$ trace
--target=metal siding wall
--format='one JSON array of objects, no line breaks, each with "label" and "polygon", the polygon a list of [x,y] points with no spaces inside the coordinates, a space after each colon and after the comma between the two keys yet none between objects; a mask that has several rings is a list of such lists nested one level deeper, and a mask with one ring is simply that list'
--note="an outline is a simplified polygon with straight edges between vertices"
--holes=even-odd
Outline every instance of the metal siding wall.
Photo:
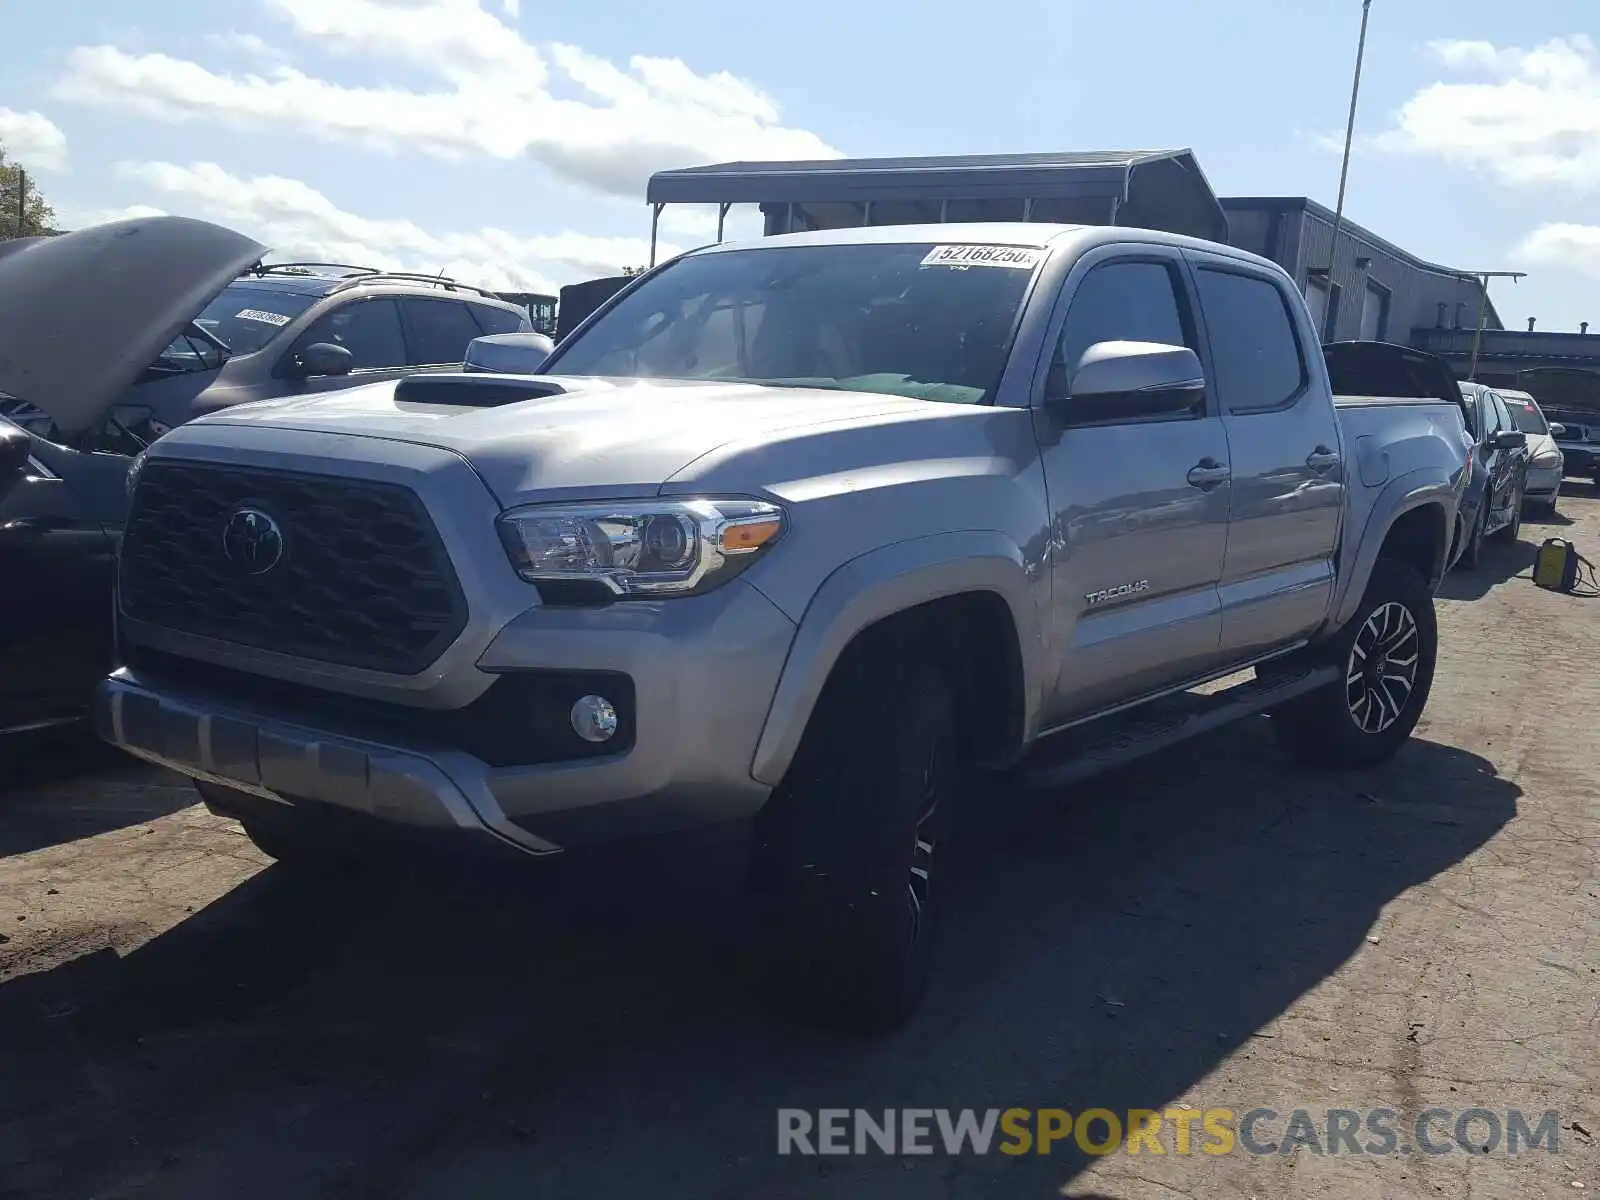
[{"label": "metal siding wall", "polygon": [[1249,209],[1228,211],[1229,234],[1228,241],[1234,247],[1271,258],[1275,249],[1268,244],[1272,213],[1265,209]]},{"label": "metal siding wall", "polygon": [[[1439,302],[1447,303],[1446,324],[1453,322],[1455,305],[1463,302],[1463,327],[1470,331],[1477,319],[1481,288],[1476,282],[1428,272],[1358,238],[1347,224],[1341,233],[1338,260],[1333,265],[1332,279],[1342,290],[1334,340],[1358,339],[1367,279],[1389,288],[1391,299],[1386,340],[1411,345],[1414,329],[1434,327]],[[1307,211],[1300,222],[1302,245],[1295,277],[1304,291],[1309,269],[1327,265],[1332,235],[1332,224]],[[1357,268],[1356,258],[1371,258],[1369,268]]]}]

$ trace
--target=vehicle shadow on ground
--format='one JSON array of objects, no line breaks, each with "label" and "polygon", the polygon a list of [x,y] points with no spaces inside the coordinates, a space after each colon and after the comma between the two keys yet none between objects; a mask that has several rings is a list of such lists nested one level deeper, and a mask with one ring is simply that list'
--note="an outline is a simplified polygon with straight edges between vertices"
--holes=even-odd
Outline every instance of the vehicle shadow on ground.
[{"label": "vehicle shadow on ground", "polygon": [[362,872],[312,883],[276,866],[123,959],[107,951],[1,985],[0,1160],[15,1195],[156,1194],[166,1197],[552,1197],[1053,1196],[1087,1164],[1075,1155],[801,1158],[776,1155],[777,1108],[1153,1108],[1182,1094],[1356,953],[1385,904],[1479,849],[1514,815],[1519,791],[1476,755],[1417,739],[1386,767],[1344,776],[1288,768],[1259,720],[1226,730],[1069,793],[973,795],[945,890],[950,912],[935,988],[910,1026],[878,1041],[835,1036],[790,1023],[770,1006],[740,961],[746,924],[733,870],[719,861],[636,862],[603,875],[585,869],[513,889]]},{"label": "vehicle shadow on ground", "polygon": [[1483,544],[1479,564],[1475,570],[1458,564],[1447,574],[1438,592],[1439,598],[1463,601],[1479,600],[1497,585],[1516,581],[1518,576],[1526,576],[1521,582],[1531,587],[1531,570],[1538,554],[1539,542],[1528,540],[1529,530],[1525,521],[1523,535],[1515,542],[1509,543],[1497,538],[1488,539]]},{"label": "vehicle shadow on ground", "polygon": [[1523,521],[1524,530],[1531,531],[1535,529],[1541,531],[1554,530],[1573,526],[1577,523],[1558,508],[1554,513],[1530,511],[1524,514]]},{"label": "vehicle shadow on ground", "polygon": [[190,806],[198,800],[191,786],[175,774],[136,760],[93,736],[86,728],[69,727],[65,730],[17,735],[0,739],[0,859],[146,822]]}]

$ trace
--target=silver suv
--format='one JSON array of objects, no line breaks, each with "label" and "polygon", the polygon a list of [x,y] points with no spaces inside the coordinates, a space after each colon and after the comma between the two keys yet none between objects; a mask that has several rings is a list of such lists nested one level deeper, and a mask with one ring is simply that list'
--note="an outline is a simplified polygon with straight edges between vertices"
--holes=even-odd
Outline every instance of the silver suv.
[{"label": "silver suv", "polygon": [[[52,419],[42,396],[0,396],[0,413],[42,439],[74,450],[132,458],[167,431],[197,417],[238,403],[320,393],[430,370],[459,370],[470,342],[481,336],[532,331],[527,311],[484,290],[448,278],[329,263],[259,263],[267,248],[234,234],[228,273],[237,275],[217,292],[210,280],[181,313],[181,326],[127,365],[127,385],[92,395],[84,389],[72,414]],[[139,296],[142,290],[165,291],[168,280],[188,279],[183,265],[193,228],[183,224],[145,231],[136,263],[106,278],[103,286],[81,296],[70,320],[77,326],[105,324],[112,308],[146,309]],[[45,238],[7,244],[20,250]],[[100,464],[101,470],[126,470],[123,464]]]}]

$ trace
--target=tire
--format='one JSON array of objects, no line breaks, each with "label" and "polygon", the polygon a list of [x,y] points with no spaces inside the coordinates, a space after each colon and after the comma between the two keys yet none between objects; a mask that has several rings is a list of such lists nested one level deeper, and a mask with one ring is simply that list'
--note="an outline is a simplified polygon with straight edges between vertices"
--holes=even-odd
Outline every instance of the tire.
[{"label": "tire", "polygon": [[1512,521],[1502,529],[1497,531],[1493,536],[1498,543],[1514,544],[1518,539],[1523,518],[1524,498],[1521,489],[1514,495],[1511,507],[1512,515]]},{"label": "tire", "polygon": [[823,692],[789,772],[762,814],[751,861],[751,884],[764,912],[765,957],[784,1003],[798,1006],[803,1016],[825,1026],[865,1033],[884,1032],[904,1022],[918,1006],[927,986],[937,928],[936,858],[948,837],[961,774],[957,752],[954,695],[945,673],[929,662],[903,661],[885,652],[839,665]]},{"label": "tire", "polygon": [[1459,561],[1459,565],[1466,570],[1476,570],[1481,563],[1483,542],[1484,542],[1489,500],[1486,495],[1480,508],[1471,533]]},{"label": "tire", "polygon": [[[1311,765],[1334,768],[1366,768],[1392,757],[1410,736],[1425,707],[1433,679],[1437,654],[1437,627],[1433,599],[1421,575],[1414,568],[1394,560],[1380,558],[1356,614],[1328,645],[1323,654],[1342,668],[1345,678],[1274,711],[1270,720],[1282,746],[1297,760]],[[1373,662],[1370,651],[1388,644],[1386,664],[1398,669],[1386,678],[1387,690],[1379,695],[1370,676],[1360,673],[1363,662]],[[1408,671],[1407,642],[1415,643],[1416,651]],[[1397,703],[1398,679],[1406,681],[1406,694]]]}]

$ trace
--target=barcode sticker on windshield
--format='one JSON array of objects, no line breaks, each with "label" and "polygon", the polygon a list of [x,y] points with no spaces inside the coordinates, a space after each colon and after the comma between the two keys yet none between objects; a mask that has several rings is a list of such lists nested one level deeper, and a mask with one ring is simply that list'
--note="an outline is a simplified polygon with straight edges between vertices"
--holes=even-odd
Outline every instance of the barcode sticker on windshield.
[{"label": "barcode sticker on windshield", "polygon": [[235,314],[236,319],[247,320],[268,324],[277,327],[285,326],[291,321],[290,317],[268,311],[252,309],[245,309]]},{"label": "barcode sticker on windshield", "polygon": [[931,250],[922,261],[921,266],[943,266],[961,268],[976,266],[1000,267],[1025,270],[1032,270],[1042,260],[1043,252],[1038,248],[991,245],[942,245]]}]

